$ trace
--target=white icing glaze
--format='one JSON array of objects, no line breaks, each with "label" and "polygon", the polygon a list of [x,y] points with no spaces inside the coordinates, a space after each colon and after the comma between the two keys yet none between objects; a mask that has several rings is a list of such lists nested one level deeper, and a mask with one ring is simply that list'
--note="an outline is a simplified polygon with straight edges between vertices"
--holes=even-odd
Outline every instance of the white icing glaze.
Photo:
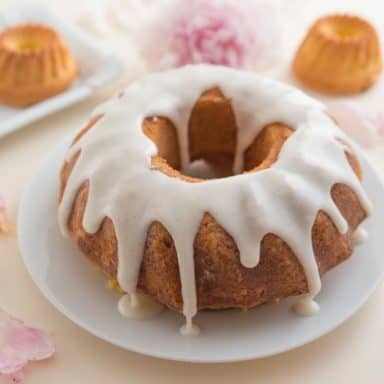
[{"label": "white icing glaze", "polygon": [[[354,190],[366,211],[370,212],[370,204],[344,153],[344,148],[335,138],[341,139],[353,146],[326,114],[322,105],[296,89],[248,72],[208,65],[196,65],[151,75],[127,88],[121,97],[107,102],[94,111],[94,116],[104,115],[67,153],[67,160],[80,150],[80,155],[68,180],[59,209],[59,221],[62,232],[67,234],[67,222],[77,190],[85,180],[89,180],[89,194],[83,221],[84,229],[90,233],[96,232],[105,216],[114,222],[118,244],[118,280],[121,287],[130,294],[135,293],[147,231],[151,222],[159,220],[172,236],[176,248],[182,286],[183,312],[186,318],[186,334],[192,327],[192,319],[197,310],[193,253],[193,242],[204,213],[209,212],[227,231],[235,241],[240,252],[240,261],[246,268],[256,267],[259,261],[260,243],[265,234],[274,233],[284,240],[297,256],[306,274],[310,300],[317,294],[321,286],[316,260],[312,248],[311,229],[319,210],[325,211],[331,218],[340,232],[345,233],[348,229],[347,223],[333,202],[330,192],[334,183],[344,183]],[[151,158],[157,150],[153,142],[144,135],[141,129],[143,118],[151,116],[167,116],[177,128],[183,169],[189,165],[188,136],[188,120],[195,102],[203,92],[217,85],[225,95],[231,99],[238,127],[234,169],[235,176],[196,183],[188,183],[150,168]],[[243,153],[266,124],[282,121],[295,131],[283,145],[278,159],[272,167],[256,173],[238,174],[243,168]]]},{"label": "white icing glaze", "polygon": [[320,309],[320,308],[317,302],[313,300],[312,296],[305,295],[305,296],[301,298],[293,305],[293,309],[295,313],[301,316],[311,316],[317,313]]},{"label": "white icing glaze", "polygon": [[222,177],[226,177],[232,175],[230,174],[231,168],[227,169],[221,166],[216,166],[204,160],[195,160],[187,166],[187,168],[182,172],[186,175],[197,178],[206,179],[210,179]]},{"label": "white icing glaze", "polygon": [[119,300],[118,307],[119,312],[124,316],[131,318],[141,319],[151,317],[156,315],[160,313],[164,310],[164,306],[158,302],[147,295],[142,294],[135,292],[137,293],[123,295]]},{"label": "white icing glaze", "polygon": [[185,324],[180,327],[180,333],[184,336],[195,336],[199,335],[200,331],[200,327],[193,323],[191,318],[187,318],[187,320]]},{"label": "white icing glaze", "polygon": [[368,233],[364,228],[360,227],[359,227],[355,230],[354,235],[354,240],[355,244],[360,244],[366,241],[368,237]]}]

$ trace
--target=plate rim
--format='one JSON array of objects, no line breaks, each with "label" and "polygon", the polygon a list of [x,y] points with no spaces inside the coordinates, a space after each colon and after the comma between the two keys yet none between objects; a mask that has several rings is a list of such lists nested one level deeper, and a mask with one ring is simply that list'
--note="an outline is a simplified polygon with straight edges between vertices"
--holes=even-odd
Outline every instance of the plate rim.
[{"label": "plate rim", "polygon": [[[25,188],[20,201],[17,219],[17,235],[18,243],[23,262],[31,279],[44,296],[56,309],[82,329],[104,341],[123,349],[146,356],[166,360],[202,364],[231,363],[259,359],[278,355],[308,344],[332,332],[349,319],[362,307],[384,279],[384,268],[380,273],[365,294],[359,298],[346,317],[342,318],[328,326],[320,335],[315,335],[305,340],[305,342],[300,341],[294,342],[280,349],[276,352],[267,352],[263,354],[252,355],[248,353],[232,358],[199,358],[195,356],[191,357],[176,357],[167,353],[149,352],[147,349],[138,347],[133,344],[128,345],[112,337],[108,337],[89,325],[59,301],[46,285],[39,281],[32,271],[28,262],[25,257],[26,253],[23,240],[24,225],[22,225],[24,212],[27,205],[27,198],[32,188],[33,181],[39,172],[51,157],[57,157],[59,151],[64,150],[71,140],[75,131],[74,131],[50,150],[40,161],[31,176]],[[360,161],[362,160],[370,169],[378,183],[384,191],[384,178],[370,159],[356,143],[354,143],[354,150],[356,151]]]}]

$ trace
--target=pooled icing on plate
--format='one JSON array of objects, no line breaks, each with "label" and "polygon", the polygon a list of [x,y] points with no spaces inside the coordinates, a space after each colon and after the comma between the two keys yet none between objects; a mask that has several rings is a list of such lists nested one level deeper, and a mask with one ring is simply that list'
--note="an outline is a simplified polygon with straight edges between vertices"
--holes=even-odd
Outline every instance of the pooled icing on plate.
[{"label": "pooled icing on plate", "polygon": [[360,244],[366,241],[368,237],[368,233],[367,232],[364,228],[360,227],[359,228],[358,227],[354,233],[354,241],[356,245]]},{"label": "pooled icing on plate", "polygon": [[126,294],[121,297],[119,301],[118,306],[119,311],[122,315],[127,317],[139,319],[144,318],[151,317],[160,313],[163,311],[164,307],[162,304],[154,300],[150,297],[146,295],[139,293],[135,293],[133,294]]},{"label": "pooled icing on plate", "polygon": [[[285,241],[296,255],[305,272],[309,291],[295,307],[299,312],[311,313],[318,307],[313,298],[321,288],[319,272],[312,246],[311,230],[319,209],[328,214],[341,234],[348,230],[348,225],[331,197],[331,189],[335,183],[343,183],[354,190],[368,215],[371,207],[359,181],[345,157],[345,147],[336,139],[348,140],[324,111],[323,105],[294,88],[251,73],[218,66],[196,65],[151,75],[129,86],[121,96],[102,105],[92,115],[103,117],[67,151],[67,160],[80,151],[79,156],[67,182],[59,209],[59,221],[62,232],[68,234],[67,224],[78,189],[85,180],[89,180],[89,193],[83,220],[84,230],[95,234],[105,216],[113,221],[118,242],[118,283],[128,295],[135,295],[148,227],[154,221],[159,220],[172,236],[177,254],[182,289],[183,307],[186,323],[182,330],[183,334],[195,334],[196,330],[192,320],[197,311],[193,243],[204,213],[208,211],[232,237],[237,244],[242,265],[248,268],[255,268],[259,262],[261,241],[266,233],[273,233]],[[150,168],[151,158],[158,152],[155,144],[142,132],[141,125],[145,117],[166,116],[172,121],[178,132],[182,170],[190,163],[188,139],[188,120],[194,105],[203,92],[214,87],[219,87],[225,96],[230,98],[238,126],[233,176],[222,179],[212,179],[197,183],[189,183]],[[258,172],[242,174],[244,153],[264,126],[277,122],[284,123],[295,131],[285,142],[275,163],[269,168]]]}]

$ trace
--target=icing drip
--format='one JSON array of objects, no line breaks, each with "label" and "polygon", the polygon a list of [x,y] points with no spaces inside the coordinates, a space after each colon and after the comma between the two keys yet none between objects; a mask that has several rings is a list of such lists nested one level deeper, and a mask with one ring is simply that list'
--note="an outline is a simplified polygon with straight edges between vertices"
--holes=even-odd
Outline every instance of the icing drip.
[{"label": "icing drip", "polygon": [[311,316],[317,313],[320,309],[319,305],[313,300],[311,296],[304,296],[304,297],[300,299],[293,305],[293,309],[296,313],[297,314],[303,316]]},{"label": "icing drip", "polygon": [[[334,183],[344,183],[354,190],[366,212],[370,213],[370,205],[358,179],[347,161],[343,146],[335,139],[341,139],[352,147],[347,138],[324,112],[323,106],[296,89],[250,73],[217,66],[197,65],[151,75],[127,88],[122,96],[97,108],[93,116],[104,115],[67,153],[67,159],[81,151],[69,178],[59,209],[59,222],[63,233],[67,233],[67,222],[77,190],[85,180],[89,180],[89,194],[82,225],[89,234],[96,232],[105,216],[113,221],[118,241],[118,280],[121,287],[131,295],[135,293],[148,226],[155,220],[159,220],[172,236],[177,253],[182,288],[183,310],[187,323],[181,331],[185,334],[194,333],[192,319],[197,310],[193,253],[193,242],[204,213],[208,212],[222,225],[235,241],[240,252],[240,260],[245,267],[254,268],[259,262],[261,239],[268,233],[274,233],[288,244],[302,265],[307,279],[309,295],[297,305],[299,313],[314,312],[315,304],[312,299],[322,287],[312,246],[311,229],[319,210],[326,212],[341,233],[346,233],[348,226],[332,199],[330,191]],[[146,116],[167,116],[174,124],[178,132],[182,169],[187,169],[190,161],[188,147],[188,121],[193,106],[203,92],[216,86],[231,100],[238,127],[234,167],[235,176],[196,183],[188,183],[150,169],[151,157],[156,154],[156,146],[142,133],[141,124]],[[256,173],[238,174],[243,168],[243,153],[264,126],[276,122],[282,122],[296,130],[283,145],[278,159],[272,167]]]},{"label": "icing drip", "polygon": [[151,317],[156,315],[160,313],[164,310],[164,306],[158,302],[149,297],[149,296],[138,293],[132,294],[126,294],[121,297],[118,304],[118,310],[122,315],[130,318],[134,318],[138,319]]},{"label": "icing drip", "polygon": [[192,319],[191,318],[187,318],[186,323],[180,327],[180,333],[184,336],[195,336],[199,335],[200,331],[200,329],[197,325],[192,323]]},{"label": "icing drip", "polygon": [[360,244],[366,241],[368,237],[368,233],[364,228],[360,227],[356,229],[354,233],[354,240],[355,244]]}]

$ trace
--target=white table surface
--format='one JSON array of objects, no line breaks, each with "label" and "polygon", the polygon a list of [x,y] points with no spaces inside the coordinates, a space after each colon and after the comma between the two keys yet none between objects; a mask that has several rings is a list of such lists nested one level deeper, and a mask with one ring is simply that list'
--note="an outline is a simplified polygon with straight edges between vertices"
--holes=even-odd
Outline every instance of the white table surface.
[{"label": "white table surface", "polygon": [[[28,275],[19,253],[16,236],[0,236],[0,306],[29,323],[47,330],[52,336],[57,352],[51,360],[31,364],[25,371],[26,376],[25,383],[43,384],[48,383],[137,383],[253,383],[286,384],[335,382],[340,383],[384,383],[384,284],[380,285],[364,307],[338,329],[316,341],[295,350],[269,358],[239,363],[210,365],[179,363],[146,357],[120,349],[100,340],[84,331],[63,316],[43,297]],[[0,140],[0,191],[8,199],[10,219],[15,222],[21,194],[34,170],[47,151],[73,129],[80,128],[89,115],[91,109],[114,90],[110,89],[84,102],[48,117]],[[380,26],[384,23],[384,12],[379,0],[344,1],[320,0],[304,1],[293,0],[290,4],[303,10],[303,16],[296,20],[295,27],[290,23],[292,35],[287,44],[297,45],[297,36],[304,34],[308,22],[322,13],[339,9],[359,11]],[[79,13],[77,2],[70,0],[57,0],[49,2],[73,19]],[[141,75],[144,70],[136,55],[132,52],[125,81]],[[383,149],[379,148],[370,152],[379,167],[384,170]],[[116,48],[116,40],[112,37],[101,39],[101,43]],[[0,1],[0,10],[8,4],[13,1]],[[365,103],[369,103],[372,97],[368,94],[363,97]]]}]

